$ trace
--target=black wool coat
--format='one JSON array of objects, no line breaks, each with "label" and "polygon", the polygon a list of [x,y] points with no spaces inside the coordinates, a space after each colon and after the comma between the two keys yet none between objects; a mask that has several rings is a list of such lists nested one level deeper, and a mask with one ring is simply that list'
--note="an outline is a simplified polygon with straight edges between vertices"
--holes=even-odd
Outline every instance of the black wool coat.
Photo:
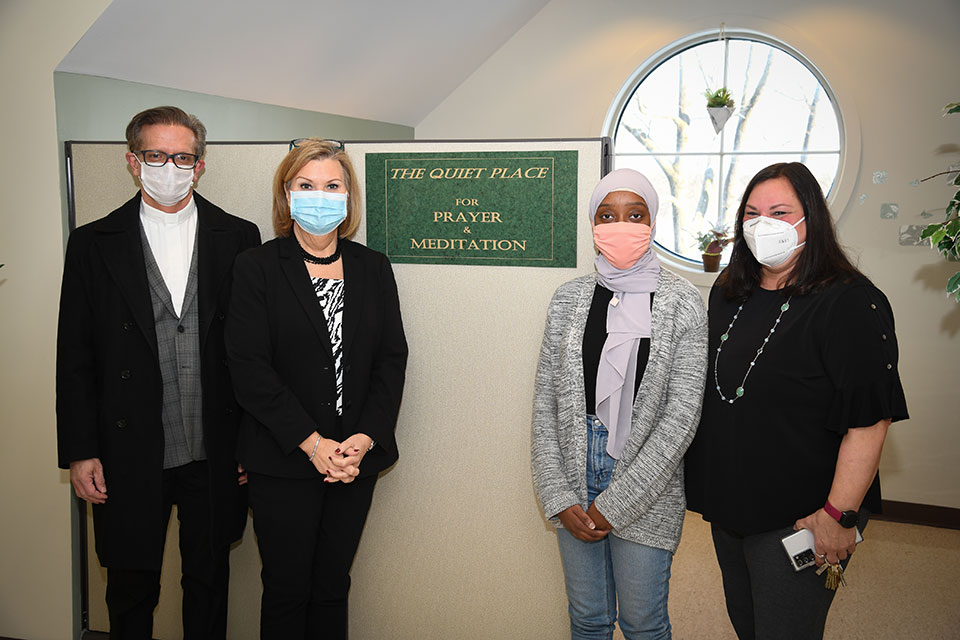
[{"label": "black wool coat", "polygon": [[[160,570],[166,528],[160,504],[165,439],[162,424],[162,383],[151,298],[141,241],[139,215],[141,198],[139,193],[117,210],[72,232],[68,240],[62,284],[57,344],[56,399],[59,467],[66,469],[72,461],[98,457],[103,465],[108,497],[103,505],[93,505],[96,548],[102,566],[114,568]],[[225,544],[240,538],[246,518],[246,491],[238,486],[235,450],[241,411],[234,397],[222,336],[231,293],[233,260],[240,252],[260,244],[259,230],[254,224],[230,215],[194,192],[197,207],[198,279],[198,303],[204,443],[210,473],[212,544]]]}]

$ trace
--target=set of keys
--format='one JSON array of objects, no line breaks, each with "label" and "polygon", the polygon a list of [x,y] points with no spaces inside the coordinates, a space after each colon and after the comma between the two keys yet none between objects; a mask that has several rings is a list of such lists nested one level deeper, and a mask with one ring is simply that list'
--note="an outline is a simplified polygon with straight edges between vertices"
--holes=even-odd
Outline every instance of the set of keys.
[{"label": "set of keys", "polygon": [[824,564],[817,569],[816,574],[821,576],[826,570],[827,574],[825,581],[825,588],[835,590],[840,586],[846,586],[845,580],[843,574],[843,567],[838,563],[834,564],[827,562],[824,558]]}]

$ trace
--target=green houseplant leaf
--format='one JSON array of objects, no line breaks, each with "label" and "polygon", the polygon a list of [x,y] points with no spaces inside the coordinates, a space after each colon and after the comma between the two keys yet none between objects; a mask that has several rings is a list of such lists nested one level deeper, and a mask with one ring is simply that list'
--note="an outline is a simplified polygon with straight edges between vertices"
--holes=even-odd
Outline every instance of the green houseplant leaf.
[{"label": "green houseplant leaf", "polygon": [[942,227],[944,223],[931,223],[924,228],[921,233],[920,238],[925,239],[929,238],[937,231]]},{"label": "green houseplant leaf", "polygon": [[957,302],[960,302],[960,271],[958,271],[949,279],[946,288],[948,295],[952,295]]},{"label": "green houseplant leaf", "polygon": [[729,91],[726,87],[722,87],[714,91],[706,90],[705,93],[708,108],[727,107],[733,108],[735,105],[734,101]]}]

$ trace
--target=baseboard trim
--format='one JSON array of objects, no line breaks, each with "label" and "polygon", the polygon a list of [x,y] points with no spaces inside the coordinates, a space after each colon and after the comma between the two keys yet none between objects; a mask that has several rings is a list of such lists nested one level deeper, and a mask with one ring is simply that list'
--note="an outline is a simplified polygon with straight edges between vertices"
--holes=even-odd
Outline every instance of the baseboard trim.
[{"label": "baseboard trim", "polygon": [[[109,633],[104,632],[90,631],[88,630],[83,632],[82,636],[82,640],[109,640]],[[0,638],[0,640],[5,640],[1,638]]]},{"label": "baseboard trim", "polygon": [[882,500],[882,514],[871,514],[871,519],[929,526],[952,529],[960,529],[960,509],[933,505],[926,505],[906,502]]}]

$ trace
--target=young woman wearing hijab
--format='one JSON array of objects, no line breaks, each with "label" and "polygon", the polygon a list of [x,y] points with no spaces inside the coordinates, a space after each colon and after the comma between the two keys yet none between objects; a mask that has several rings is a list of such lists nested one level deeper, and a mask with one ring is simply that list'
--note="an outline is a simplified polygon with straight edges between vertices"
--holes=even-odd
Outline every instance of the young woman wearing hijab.
[{"label": "young woman wearing hijab", "polygon": [[729,265],[719,276],[710,295],[709,319],[710,363],[701,424],[686,459],[686,483],[689,506],[709,521],[722,576],[728,614],[740,640],[771,638],[805,640],[821,638],[834,591],[823,587],[827,578],[811,568],[795,571],[780,540],[802,528],[813,533],[816,563],[845,564],[856,547],[856,532],[880,506],[878,462],[889,423],[907,418],[907,407],[897,369],[898,354],[892,310],[884,294],[850,263],[837,241],[830,213],[818,182],[802,163],[780,163],[762,169],[748,184],[737,214],[735,241]]},{"label": "young woman wearing hijab", "polygon": [[393,271],[386,256],[349,240],[361,224],[360,190],[351,162],[339,142],[315,139],[296,140],[275,173],[273,188],[274,227],[278,237],[236,258],[233,295],[225,334],[229,365],[238,401],[245,411],[240,427],[237,458],[247,471],[254,528],[262,561],[261,640],[346,639],[350,572],[379,473],[399,458],[394,434],[404,383],[407,351]]},{"label": "young woman wearing hijab", "polygon": [[557,528],[569,606],[572,639],[611,639],[617,619],[626,639],[671,637],[667,600],[672,556],[679,542],[685,509],[682,460],[699,420],[707,357],[707,315],[699,292],[685,280],[663,269],[650,246],[656,223],[658,195],[646,177],[631,169],[621,169],[604,176],[591,197],[589,214],[597,249],[596,271],[559,286],[549,306],[536,379],[532,433],[532,466],[535,489],[545,515]]}]

